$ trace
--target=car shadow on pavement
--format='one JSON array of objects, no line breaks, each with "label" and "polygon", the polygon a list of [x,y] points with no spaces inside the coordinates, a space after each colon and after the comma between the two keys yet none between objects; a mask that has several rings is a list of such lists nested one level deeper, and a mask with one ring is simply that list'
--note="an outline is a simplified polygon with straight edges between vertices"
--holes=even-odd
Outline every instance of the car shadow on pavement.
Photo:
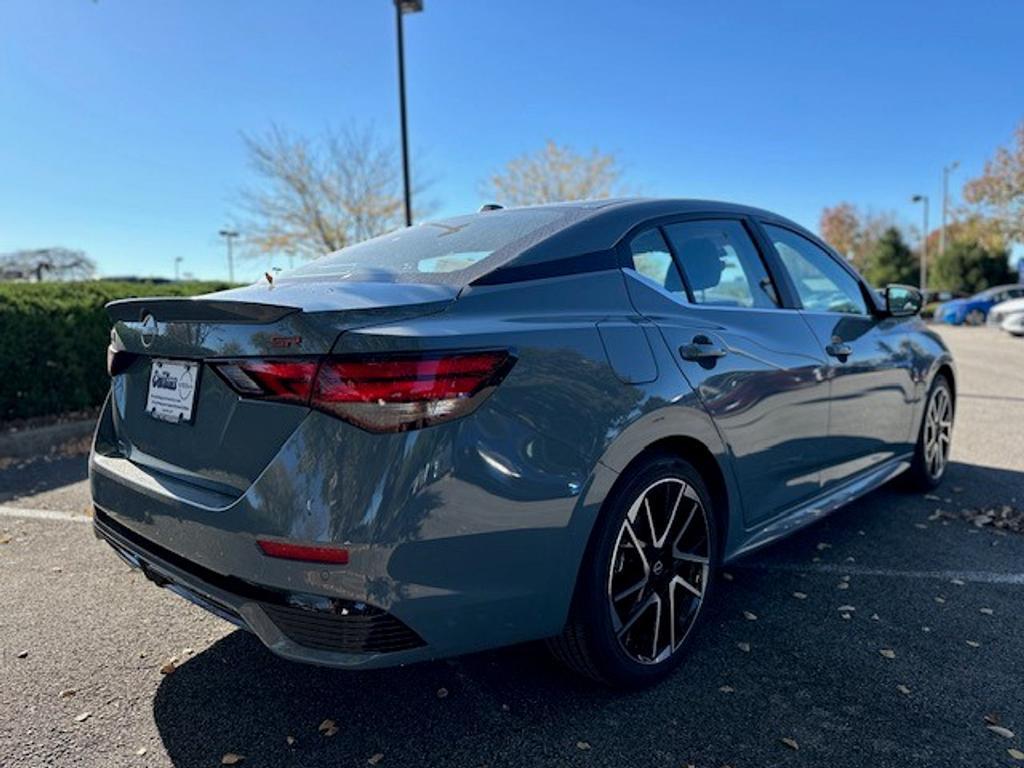
[{"label": "car shadow on pavement", "polygon": [[[313,667],[279,659],[248,632],[237,630],[188,660],[161,681],[154,700],[154,719],[169,757],[177,768],[216,765],[227,752],[246,756],[244,765],[365,766],[629,765],[642,761],[653,765],[722,764],[742,755],[751,763],[775,763],[788,753],[779,737],[798,737],[802,749],[839,765],[863,764],[865,753],[836,754],[835,733],[849,744],[885,744],[893,765],[931,765],[938,754],[919,745],[936,727],[960,728],[960,715],[951,715],[944,702],[974,693],[975,678],[987,693],[971,707],[1000,707],[1000,697],[1009,701],[998,665],[963,664],[963,639],[975,630],[977,609],[936,618],[935,582],[859,574],[855,568],[884,566],[912,571],[948,567],[983,570],[1015,562],[1021,551],[1016,536],[993,549],[999,532],[974,530],[961,520],[934,520],[934,508],[1020,502],[1023,473],[957,463],[935,496],[907,493],[890,484],[819,523],[736,564],[727,581],[721,581],[684,668],[660,686],[634,693],[615,693],[564,672],[537,643],[396,669],[356,672]],[[966,755],[979,748],[986,733],[980,726],[978,739],[960,737],[940,748]],[[899,676],[879,657],[878,647],[899,648]],[[987,591],[985,601],[1010,600],[1013,587],[970,587]],[[905,680],[916,689],[912,703],[895,688]],[[857,603],[855,616],[841,616],[835,607],[845,602]],[[855,573],[848,589],[837,587],[843,567]],[[933,623],[946,629],[924,634],[919,626]],[[319,730],[326,719],[338,730]],[[962,668],[964,681],[948,671]]]}]

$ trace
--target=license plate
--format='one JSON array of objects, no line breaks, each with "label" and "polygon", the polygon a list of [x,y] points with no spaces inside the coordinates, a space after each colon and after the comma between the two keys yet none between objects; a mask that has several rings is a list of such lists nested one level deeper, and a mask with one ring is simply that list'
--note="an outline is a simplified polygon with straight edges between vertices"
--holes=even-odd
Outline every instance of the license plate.
[{"label": "license plate", "polygon": [[176,423],[191,422],[198,383],[199,363],[191,361],[166,360],[154,359],[151,366],[146,412],[156,419]]}]

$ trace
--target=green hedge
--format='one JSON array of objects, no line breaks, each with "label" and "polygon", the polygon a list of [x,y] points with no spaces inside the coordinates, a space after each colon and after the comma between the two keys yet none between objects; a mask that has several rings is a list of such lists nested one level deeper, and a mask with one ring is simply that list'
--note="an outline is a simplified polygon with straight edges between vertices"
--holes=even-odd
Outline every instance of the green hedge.
[{"label": "green hedge", "polygon": [[143,296],[200,294],[227,288],[229,284],[216,282],[136,283],[99,280],[75,283],[0,283],[0,421],[61,413],[100,405],[109,387],[106,371],[106,348],[109,342],[110,322],[103,307],[108,302],[115,299]]}]

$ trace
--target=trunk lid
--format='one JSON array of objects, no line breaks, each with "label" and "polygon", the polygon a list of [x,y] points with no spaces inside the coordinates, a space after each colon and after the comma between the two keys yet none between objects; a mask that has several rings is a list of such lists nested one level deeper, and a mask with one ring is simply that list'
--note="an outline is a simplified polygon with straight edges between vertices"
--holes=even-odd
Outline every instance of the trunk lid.
[{"label": "trunk lid", "polygon": [[[282,358],[326,355],[344,331],[440,312],[458,297],[458,287],[436,284],[290,282],[278,285],[258,285],[192,298],[150,298],[115,301],[106,307],[113,322],[112,414],[117,451],[138,465],[232,496],[243,494],[309,412],[306,408],[290,404],[240,399],[208,364],[209,360],[242,357]],[[160,420],[145,412],[156,360],[196,361],[195,392],[190,420],[179,424]]]}]

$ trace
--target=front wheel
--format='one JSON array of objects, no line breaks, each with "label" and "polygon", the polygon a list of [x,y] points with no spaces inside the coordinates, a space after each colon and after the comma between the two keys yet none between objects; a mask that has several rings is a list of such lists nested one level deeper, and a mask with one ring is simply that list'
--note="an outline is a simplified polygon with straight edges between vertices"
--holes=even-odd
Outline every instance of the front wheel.
[{"label": "front wheel", "polygon": [[945,376],[940,374],[935,379],[929,392],[922,425],[908,477],[912,486],[921,490],[932,490],[941,483],[947,468],[951,443],[954,412],[954,405],[951,387]]},{"label": "front wheel", "polygon": [[576,672],[615,687],[638,687],[662,680],[681,661],[697,627],[712,584],[712,573],[719,556],[711,497],[699,473],[691,464],[675,456],[658,454],[630,471],[607,499],[581,570],[569,620],[562,635],[548,642],[555,656]]}]

